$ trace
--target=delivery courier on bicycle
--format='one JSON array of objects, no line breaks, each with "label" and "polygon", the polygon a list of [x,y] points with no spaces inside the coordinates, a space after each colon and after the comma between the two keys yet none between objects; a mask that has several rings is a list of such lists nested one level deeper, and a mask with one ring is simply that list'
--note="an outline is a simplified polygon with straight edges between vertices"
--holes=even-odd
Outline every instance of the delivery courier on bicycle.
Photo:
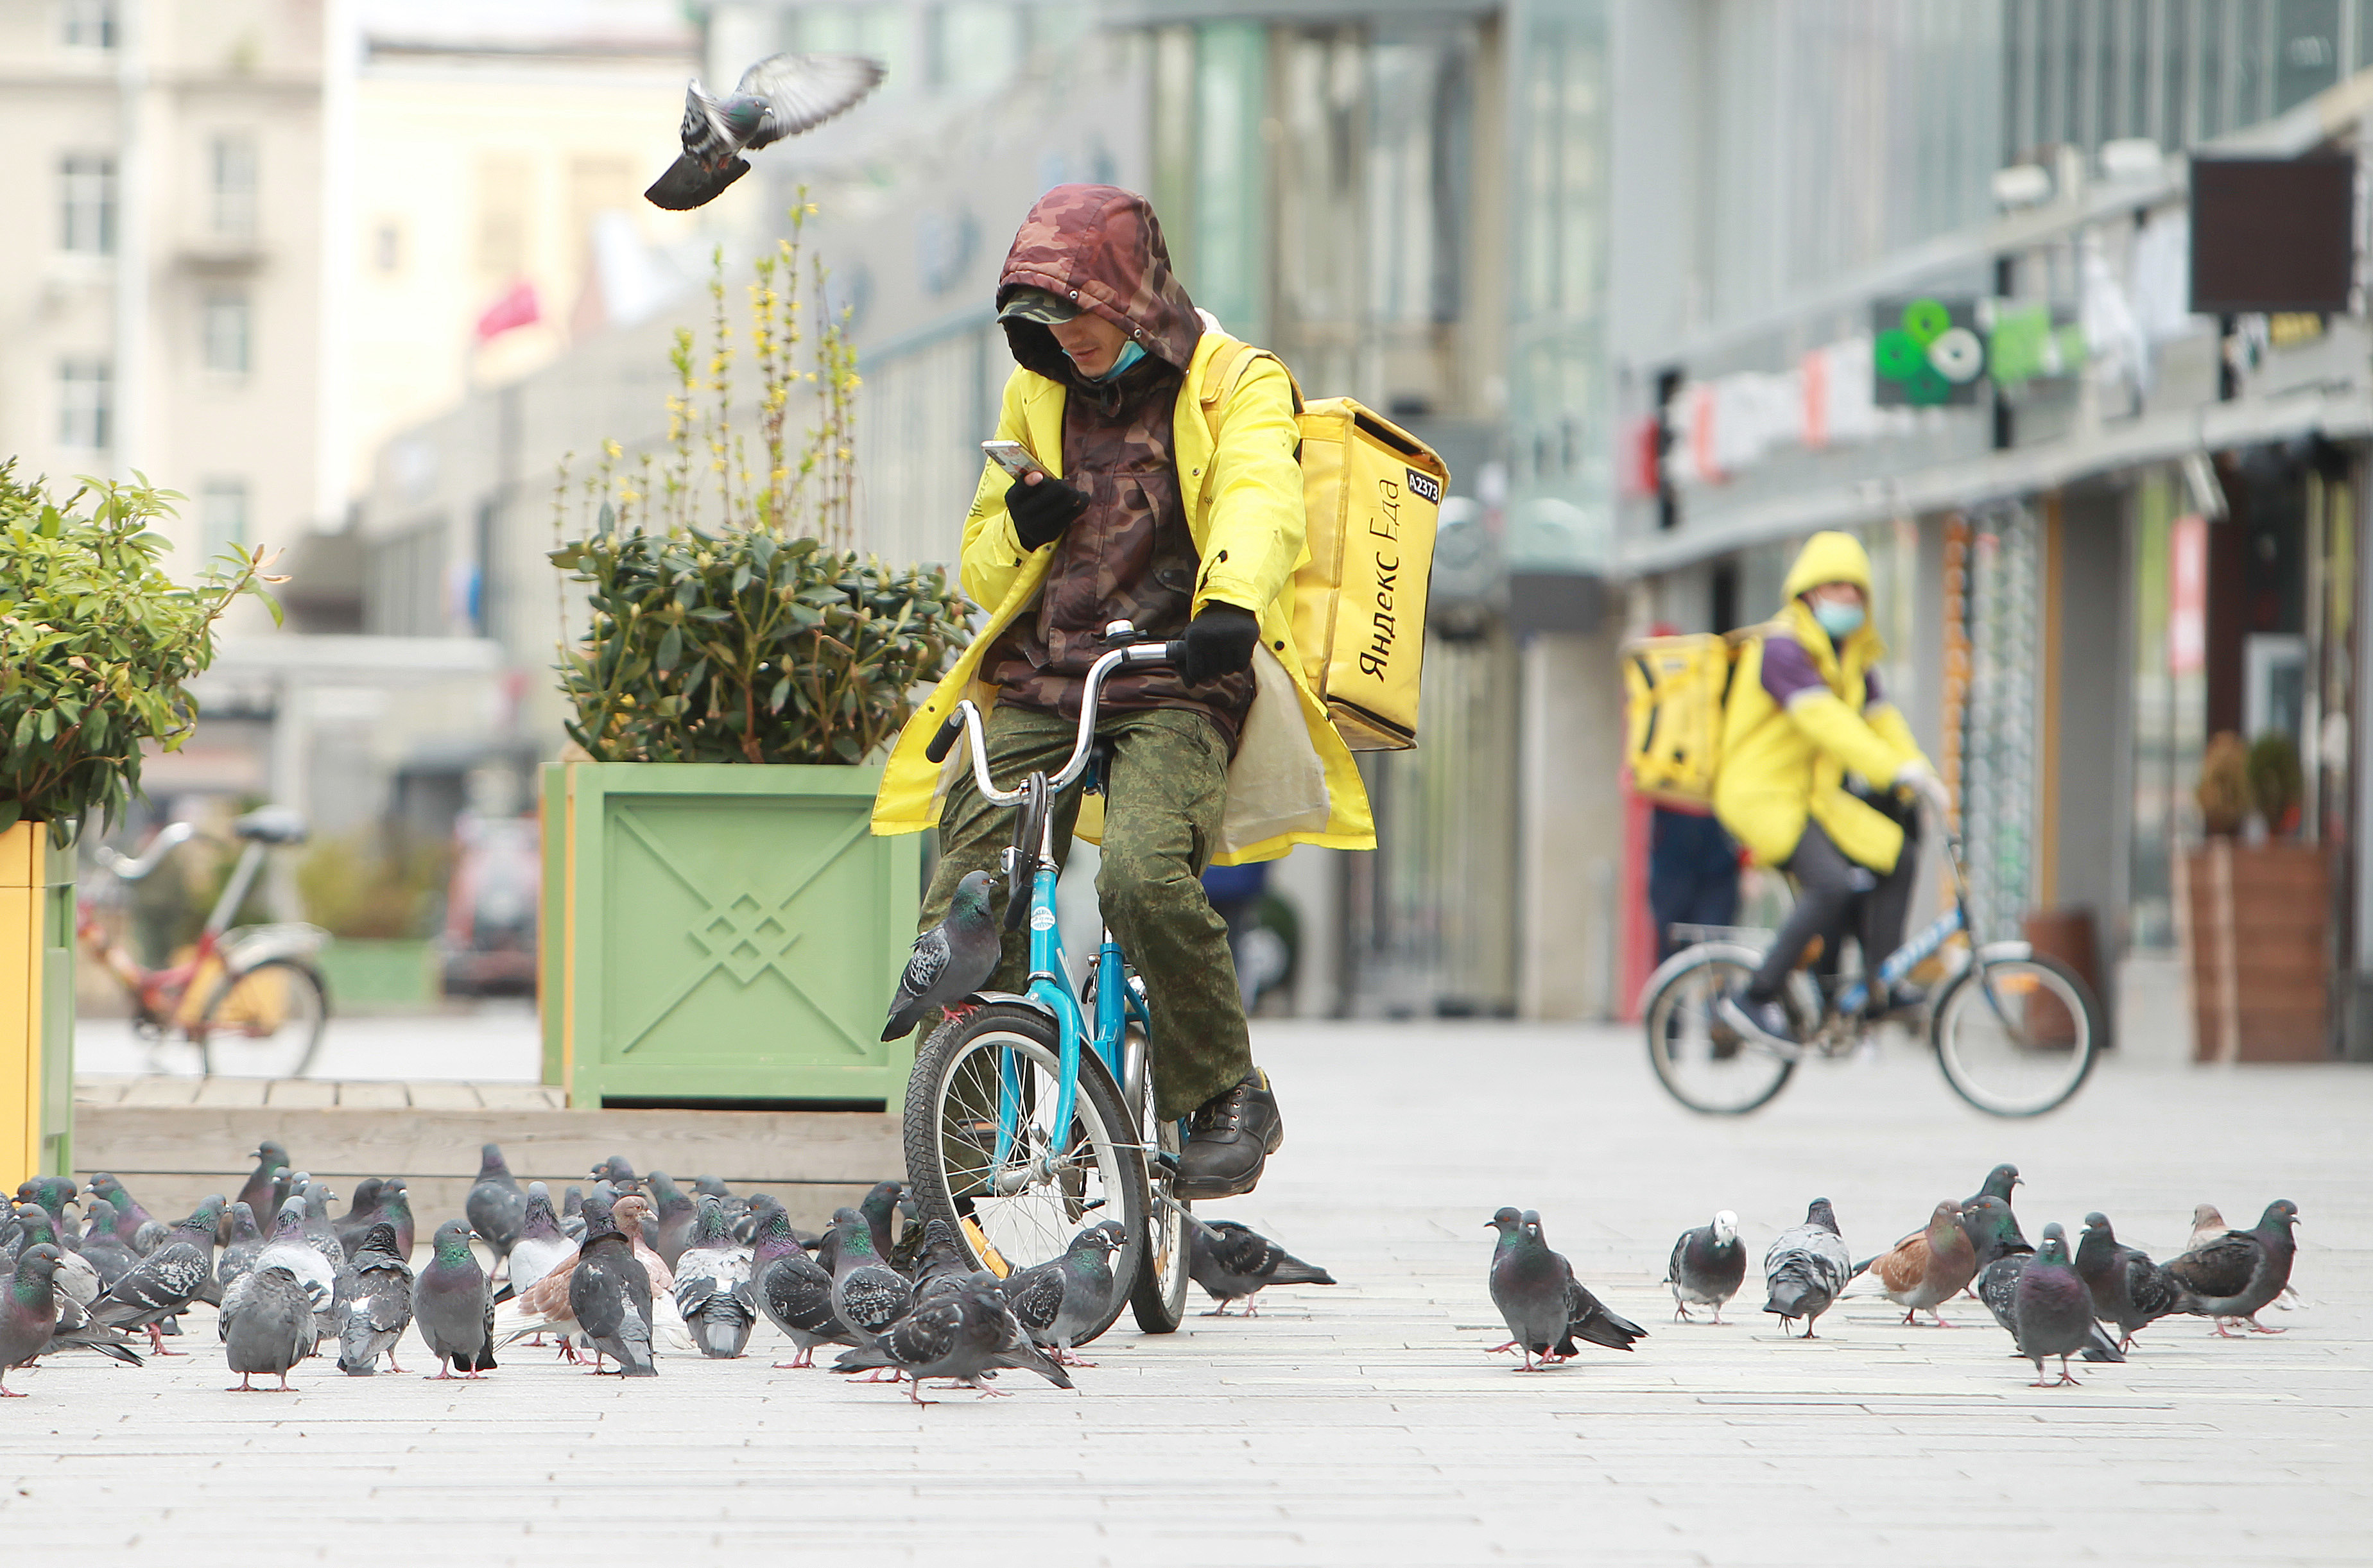
[{"label": "delivery courier on bicycle", "polygon": [[[1860,542],[1843,532],[1822,532],[1809,538],[1783,581],[1788,603],[1741,648],[1726,701],[1713,806],[1722,824],[1762,865],[1780,867],[1796,882],[1797,901],[1753,976],[1715,1009],[1724,1024],[1768,1043],[1794,1044],[1794,1033],[1782,997],[1787,977],[1815,937],[1826,938],[1825,964],[1833,964],[1850,917],[1859,908],[1857,934],[1867,965],[1901,945],[1916,868],[1916,813],[1895,806],[1899,790],[1919,793],[1942,815],[1950,809],[1943,786],[1898,710],[1886,700],[1875,666],[1886,651],[1870,622],[1870,562]],[[1874,995],[1870,1007],[1882,1012],[1919,1005],[1918,994],[1906,986],[1892,996]]]},{"label": "delivery courier on bicycle", "polygon": [[[1264,355],[1221,386],[1218,363],[1234,348],[1174,276],[1157,219],[1143,196],[1111,186],[1070,184],[1042,195],[1019,229],[1000,276],[996,305],[1018,367],[1006,383],[996,437],[1021,444],[1044,471],[1015,481],[994,462],[987,465],[963,532],[961,583],[990,618],[897,741],[874,810],[876,833],[941,829],[941,857],[920,916],[925,930],[941,920],[964,873],[997,871],[1011,831],[1004,809],[985,802],[960,757],[942,768],[925,755],[932,736],[964,696],[987,708],[988,759],[997,777],[1058,769],[1074,746],[1085,678],[1109,623],[1126,618],[1143,639],[1184,639],[1179,666],[1121,671],[1104,687],[1096,732],[1113,750],[1101,802],[1070,790],[1055,804],[1058,857],[1075,831],[1102,844],[1101,913],[1137,966],[1149,992],[1158,1117],[1190,1118],[1176,1190],[1182,1199],[1218,1199],[1252,1190],[1283,1133],[1269,1080],[1254,1063],[1226,931],[1198,880],[1208,865],[1272,860],[1298,843],[1373,848],[1371,811],[1350,755],[1304,682],[1292,631],[1293,576],[1305,550],[1295,393],[1284,367]],[[1008,930],[994,987],[1023,989],[1027,934]]]}]

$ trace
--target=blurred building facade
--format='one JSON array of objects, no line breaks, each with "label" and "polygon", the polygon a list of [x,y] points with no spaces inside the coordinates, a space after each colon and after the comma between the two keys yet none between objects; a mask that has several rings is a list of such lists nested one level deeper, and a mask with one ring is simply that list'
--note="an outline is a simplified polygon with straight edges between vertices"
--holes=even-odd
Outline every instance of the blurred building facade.
[{"label": "blurred building facade", "polygon": [[[2289,1051],[2367,1055],[2367,937],[2357,615],[2367,590],[2359,544],[2373,391],[2361,263],[2346,303],[2287,313],[2193,314],[2189,265],[2198,245],[2252,240],[2195,215],[2195,174],[2219,158],[2363,158],[2373,18],[2360,4],[1844,5],[1784,7],[1688,0],[1626,7],[1619,35],[1614,390],[1619,431],[1615,569],[1630,580],[1629,625],[1727,630],[1770,615],[1795,544],[1818,527],[1853,529],[1872,548],[1890,688],[1957,789],[1979,920],[1991,937],[2016,936],[2035,907],[2088,915],[2122,1043],[2155,1057],[2227,1048],[2259,1023],[2216,1024],[2216,987],[2196,985],[2182,955],[2214,942],[2195,787],[2210,735],[2275,736],[2302,760],[2298,811],[2272,832],[2313,849],[2289,907],[2297,964],[2281,977]],[[1921,297],[1962,312],[1987,342],[1988,376],[1934,406],[1902,406],[1874,380],[1874,343]]]}]

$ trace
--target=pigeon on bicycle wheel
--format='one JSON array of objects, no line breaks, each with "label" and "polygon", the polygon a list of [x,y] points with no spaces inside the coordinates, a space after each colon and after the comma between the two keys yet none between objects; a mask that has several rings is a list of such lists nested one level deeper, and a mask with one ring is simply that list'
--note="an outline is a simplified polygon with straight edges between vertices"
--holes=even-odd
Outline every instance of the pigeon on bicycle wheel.
[{"label": "pigeon on bicycle wheel", "polygon": [[885,1042],[909,1035],[932,1011],[951,1005],[987,983],[997,969],[1002,939],[988,897],[995,880],[988,872],[974,872],[962,878],[953,897],[946,919],[917,938],[882,1037]]}]

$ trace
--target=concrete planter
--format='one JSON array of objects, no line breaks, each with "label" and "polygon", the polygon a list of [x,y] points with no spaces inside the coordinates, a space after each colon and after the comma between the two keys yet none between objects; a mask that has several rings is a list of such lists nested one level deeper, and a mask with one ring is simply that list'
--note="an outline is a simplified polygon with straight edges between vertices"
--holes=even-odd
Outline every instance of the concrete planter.
[{"label": "concrete planter", "polygon": [[812,1101],[899,1103],[911,1062],[910,1046],[877,1038],[914,935],[918,899],[919,839],[872,837],[868,825],[879,767],[564,763],[545,769],[540,985],[546,1082],[566,1086],[571,1106]]},{"label": "concrete planter", "polygon": [[73,1171],[73,1041],[75,1023],[75,855],[52,846],[48,823],[19,823],[0,835],[0,1184],[9,1188],[33,1175],[69,1176]]}]

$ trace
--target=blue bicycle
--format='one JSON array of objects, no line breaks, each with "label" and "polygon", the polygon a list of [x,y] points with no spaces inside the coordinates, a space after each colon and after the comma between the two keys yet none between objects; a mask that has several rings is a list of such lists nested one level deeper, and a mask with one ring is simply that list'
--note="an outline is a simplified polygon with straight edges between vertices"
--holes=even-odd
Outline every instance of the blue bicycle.
[{"label": "blue bicycle", "polygon": [[1035,772],[1009,790],[990,779],[981,715],[971,701],[961,702],[927,750],[933,762],[942,761],[960,735],[967,740],[975,779],[985,800],[1019,808],[1014,843],[1006,852],[1007,928],[1027,918],[1030,974],[1025,993],[977,991],[926,1041],[909,1078],[903,1125],[909,1183],[926,1216],[946,1220],[977,1265],[1001,1274],[1061,1256],[1082,1227],[1108,1220],[1122,1226],[1127,1239],[1112,1257],[1116,1296],[1082,1343],[1109,1328],[1126,1301],[1147,1333],[1173,1333],[1184,1318],[1187,1279],[1187,1206],[1173,1193],[1184,1126],[1154,1117],[1150,1020],[1142,986],[1108,929],[1080,990],[1071,989],[1058,926],[1053,801],[1075,783],[1095,792],[1109,776],[1107,751],[1094,734],[1102,685],[1116,669],[1174,661],[1178,643],[1136,643],[1133,626],[1116,621],[1086,680],[1076,747],[1065,766],[1051,778]]},{"label": "blue bicycle", "polygon": [[1993,1116],[2022,1117],[2044,1114],[2074,1096],[2090,1073],[2103,1037],[2099,1005],[2083,979],[2065,965],[2016,940],[1967,945],[1970,914],[1960,841],[1948,832],[1945,838],[1954,906],[1877,964],[1876,975],[1845,976],[1828,985],[1800,964],[1782,999],[1795,1028],[1796,1045],[1745,1036],[1723,1021],[1714,1005],[1755,973],[1775,932],[1742,928],[1676,927],[1692,944],[1673,954],[1649,977],[1642,1004],[1651,1063],[1662,1085],[1686,1107],[1710,1115],[1746,1115],[1771,1100],[1806,1057],[1843,1058],[1860,1047],[1877,1021],[1867,1012],[1872,994],[1888,995],[1921,964],[1959,937],[1967,949],[1958,968],[1941,983],[1926,1006],[1925,1031],[1946,1081],[1969,1104]]}]

